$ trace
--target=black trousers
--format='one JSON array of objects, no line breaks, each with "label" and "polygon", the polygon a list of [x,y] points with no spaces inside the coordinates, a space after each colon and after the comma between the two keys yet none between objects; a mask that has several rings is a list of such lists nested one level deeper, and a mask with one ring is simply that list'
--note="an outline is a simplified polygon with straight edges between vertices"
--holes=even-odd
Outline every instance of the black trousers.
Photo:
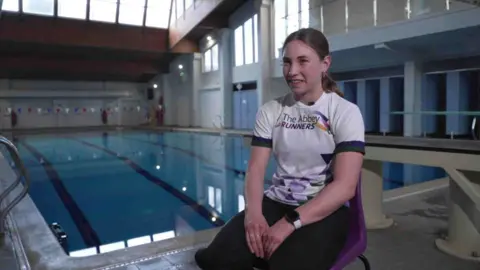
[{"label": "black trousers", "polygon": [[[226,223],[208,246],[196,252],[195,257],[198,266],[204,270],[252,270],[254,266],[262,269],[277,270],[329,270],[346,243],[347,236],[349,229],[349,217],[348,208],[344,206],[326,218],[318,222],[307,225],[295,231],[287,237],[267,261],[257,258],[255,254],[250,252],[246,240],[244,224],[244,211],[239,213]],[[264,196],[262,206],[262,211],[270,227],[283,217],[287,211],[297,207],[279,203]]]}]

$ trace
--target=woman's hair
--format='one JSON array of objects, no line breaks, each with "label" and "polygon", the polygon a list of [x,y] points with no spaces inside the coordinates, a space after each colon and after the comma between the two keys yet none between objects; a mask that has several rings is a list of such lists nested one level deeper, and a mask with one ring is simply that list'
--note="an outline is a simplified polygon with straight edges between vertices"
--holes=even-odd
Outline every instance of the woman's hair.
[{"label": "woman's hair", "polygon": [[[314,50],[317,54],[321,60],[330,54],[329,49],[329,44],[326,38],[322,32],[318,30],[311,28],[302,28],[290,34],[286,39],[283,46],[282,51],[284,51],[287,44],[295,40],[302,41]],[[322,77],[322,86],[325,92],[334,92],[343,98],[344,95],[339,89],[335,81],[325,72]]]}]

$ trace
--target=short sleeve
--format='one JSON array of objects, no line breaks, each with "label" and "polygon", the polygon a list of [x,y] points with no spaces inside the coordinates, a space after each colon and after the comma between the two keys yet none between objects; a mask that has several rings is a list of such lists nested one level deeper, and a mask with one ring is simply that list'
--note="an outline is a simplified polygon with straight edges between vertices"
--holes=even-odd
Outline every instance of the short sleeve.
[{"label": "short sleeve", "polygon": [[256,119],[254,129],[253,131],[252,146],[258,146],[263,147],[272,148],[272,135],[273,127],[272,114],[268,107],[268,104],[263,104],[265,105],[261,106],[256,115]]},{"label": "short sleeve", "polygon": [[343,152],[357,152],[365,154],[365,129],[363,117],[358,107],[355,104],[347,102],[339,105],[335,114],[332,130],[335,143],[335,154]]}]

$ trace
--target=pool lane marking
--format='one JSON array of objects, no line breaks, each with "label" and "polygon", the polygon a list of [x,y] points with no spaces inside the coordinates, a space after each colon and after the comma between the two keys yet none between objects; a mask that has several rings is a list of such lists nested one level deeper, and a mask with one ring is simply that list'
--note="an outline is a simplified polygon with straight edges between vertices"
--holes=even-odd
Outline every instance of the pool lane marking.
[{"label": "pool lane marking", "polygon": [[82,140],[72,137],[66,137],[72,140],[76,141],[82,144],[102,151],[113,156],[122,161],[131,168],[151,182],[161,187],[168,192],[179,199],[203,217],[214,226],[220,226],[226,224],[220,217],[216,217],[215,221],[210,220],[213,217],[211,212],[194,200],[182,192],[179,191],[175,188],[161,179],[144,169],[133,161],[128,158],[121,155],[117,155],[117,153],[105,148]]},{"label": "pool lane marking", "polygon": [[[217,166],[222,167],[228,170],[232,171],[237,174],[241,174],[245,175],[246,173],[245,171],[239,170],[229,166],[230,165],[216,163],[210,160],[191,151],[180,148],[177,147],[164,144],[136,138],[122,136],[117,138],[125,138],[125,139],[137,141],[154,145],[172,149],[177,151],[182,152],[192,157],[210,164]],[[265,183],[270,184],[271,184],[271,180],[269,179],[265,179]]]},{"label": "pool lane marking", "polygon": [[63,183],[57,171],[53,167],[53,166],[44,155],[40,153],[37,149],[23,140],[18,142],[25,147],[37,160],[43,160],[43,163],[41,163],[46,173],[56,192],[60,198],[69,213],[75,224],[85,244],[89,247],[96,247],[102,245],[98,235],[90,224],[88,220],[85,215],[77,204]]}]

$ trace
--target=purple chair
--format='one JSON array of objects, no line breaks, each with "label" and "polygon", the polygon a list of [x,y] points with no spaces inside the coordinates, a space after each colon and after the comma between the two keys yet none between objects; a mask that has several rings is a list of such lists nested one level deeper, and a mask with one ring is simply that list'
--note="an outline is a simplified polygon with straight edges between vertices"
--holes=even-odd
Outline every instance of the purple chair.
[{"label": "purple chair", "polygon": [[366,270],[370,270],[370,265],[368,259],[363,254],[367,246],[367,236],[364,215],[362,204],[361,189],[361,179],[360,179],[357,186],[355,195],[349,202],[349,208],[351,220],[350,221],[350,230],[346,244],[336,261],[334,265],[330,270],[341,270],[352,262],[358,257],[363,263]]}]

